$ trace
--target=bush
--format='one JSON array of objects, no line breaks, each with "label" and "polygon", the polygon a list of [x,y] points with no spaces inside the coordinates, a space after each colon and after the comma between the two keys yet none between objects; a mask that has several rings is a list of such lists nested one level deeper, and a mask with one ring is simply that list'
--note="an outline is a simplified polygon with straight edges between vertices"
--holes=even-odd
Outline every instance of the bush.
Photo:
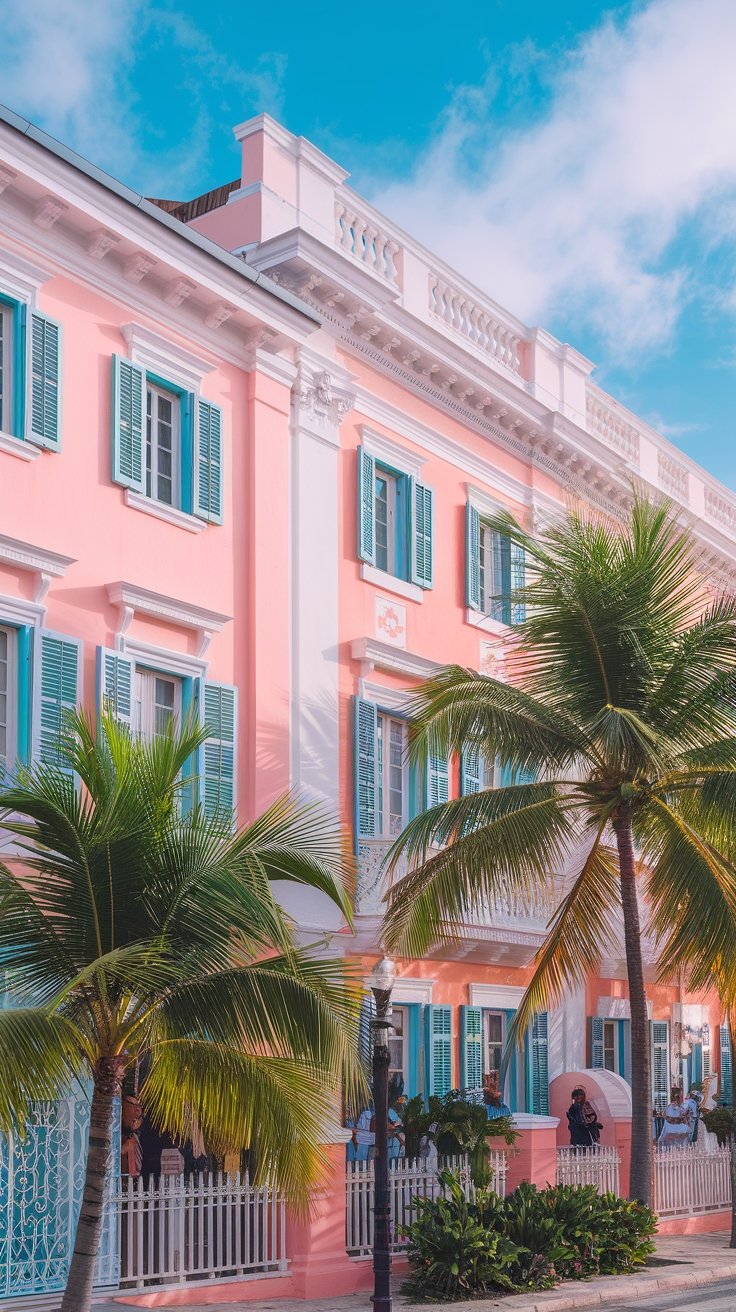
[{"label": "bush", "polygon": [[459,1175],[446,1171],[439,1176],[445,1195],[435,1200],[417,1200],[418,1220],[407,1230],[412,1276],[406,1290],[417,1296],[450,1299],[483,1295],[489,1288],[546,1290],[562,1279],[580,1279],[599,1274],[618,1274],[631,1271],[642,1265],[653,1251],[652,1237],[657,1219],[650,1209],[610,1194],[599,1196],[593,1186],[554,1186],[542,1190],[524,1182],[504,1201],[488,1190],[478,1190],[474,1202],[467,1202]]},{"label": "bush", "polygon": [[726,1106],[717,1106],[710,1110],[702,1112],[702,1117],[707,1130],[716,1135],[719,1146],[724,1146],[730,1142],[734,1134],[734,1116],[732,1110]]},{"label": "bush", "polygon": [[430,1096],[426,1108],[421,1095],[410,1099],[403,1111],[402,1120],[405,1136],[405,1155],[408,1160],[418,1156],[421,1137],[433,1131],[439,1156],[468,1155],[474,1184],[485,1189],[489,1183],[491,1139],[499,1138],[511,1146],[518,1136],[518,1132],[514,1130],[509,1117],[488,1118],[485,1106],[465,1097],[458,1090],[452,1090],[442,1097]]}]

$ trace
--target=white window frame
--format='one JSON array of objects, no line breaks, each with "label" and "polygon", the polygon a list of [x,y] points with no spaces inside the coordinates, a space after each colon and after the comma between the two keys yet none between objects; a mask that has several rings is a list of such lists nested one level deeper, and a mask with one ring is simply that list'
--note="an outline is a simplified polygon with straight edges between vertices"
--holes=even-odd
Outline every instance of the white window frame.
[{"label": "white window frame", "polygon": [[[397,568],[398,522],[397,518],[398,500],[398,482],[400,475],[389,469],[377,463],[375,467],[375,481],[381,478],[386,482],[387,495],[386,499],[387,521],[386,565],[379,565],[376,559],[376,569],[398,579]],[[379,500],[376,487],[374,482],[373,496],[374,504],[374,514],[377,536],[378,518],[378,506]],[[376,558],[378,553],[378,545],[376,541]]]},{"label": "white window frame", "polygon": [[502,1053],[506,1040],[507,1021],[504,1009],[496,1008],[484,1009],[483,1016],[484,1042],[483,1047],[483,1071],[484,1075],[490,1074],[492,1070],[498,1069],[500,1074],[500,1068],[491,1067],[489,1050],[491,1045],[490,1030],[490,1022],[492,1017],[500,1017],[501,1023],[501,1045]]},{"label": "white window frame", "polygon": [[[377,737],[381,742],[381,760],[376,759],[376,814],[380,823],[377,827],[377,837],[385,840],[393,838],[406,826],[408,820],[409,800],[409,771],[407,755],[407,738],[408,726],[406,721],[379,707],[377,711]],[[402,808],[401,825],[394,835],[390,831],[390,817],[389,790],[386,786],[385,756],[383,752],[386,745],[386,739],[382,737],[383,725],[399,725],[402,733]],[[378,807],[382,792],[382,806]]]},{"label": "white window frame", "polygon": [[[146,490],[146,497],[155,503],[181,511],[181,395],[177,391],[169,389],[151,381],[146,376],[146,480],[148,480],[148,452],[150,446],[151,458],[151,491]],[[158,442],[153,440],[157,433],[158,418],[157,413],[159,401],[163,399],[170,402],[172,415],[171,430],[171,474],[172,499],[169,503],[158,498],[158,465],[159,451]],[[149,418],[148,412],[149,398],[151,398],[150,437],[148,432]]]},{"label": "white window frame", "polygon": [[0,300],[0,324],[2,331],[2,364],[0,374],[2,381],[2,388],[0,392],[0,431],[10,434],[13,421],[13,394],[16,363],[14,357],[15,335],[14,311],[12,306]]},{"label": "white window frame", "polygon": [[[409,1042],[409,1024],[410,1014],[408,1006],[402,1004],[392,1005],[391,1014],[393,1018],[399,1011],[402,1016],[402,1033],[400,1037],[393,1032],[393,1026],[389,1038],[389,1042],[401,1042],[402,1058],[402,1064],[400,1070],[405,1088],[408,1082]],[[390,1063],[389,1070],[389,1079],[398,1068]]]},{"label": "white window frame", "polygon": [[7,653],[6,721],[5,725],[6,747],[6,754],[4,765],[0,756],[0,767],[10,771],[17,761],[18,749],[18,636],[16,628],[5,623],[0,614],[0,629],[8,638]]},{"label": "white window frame", "polygon": [[[151,733],[143,732],[143,719],[148,718],[151,725],[155,725],[155,679],[162,679],[174,685],[174,698],[173,715],[175,724],[181,724],[182,708],[182,681],[180,676],[164,669],[155,668],[136,662],[134,669],[134,694],[136,723],[134,727],[135,733],[146,741],[150,741],[156,732],[153,727]],[[151,690],[146,715],[140,711],[144,699],[138,695],[142,684]]]}]

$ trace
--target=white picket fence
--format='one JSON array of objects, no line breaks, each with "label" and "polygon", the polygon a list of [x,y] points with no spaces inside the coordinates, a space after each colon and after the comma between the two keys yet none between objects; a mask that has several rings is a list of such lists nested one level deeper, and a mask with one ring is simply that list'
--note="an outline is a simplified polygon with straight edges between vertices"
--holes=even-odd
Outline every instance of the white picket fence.
[{"label": "white picket fence", "polygon": [[654,1185],[654,1210],[663,1218],[731,1209],[730,1147],[726,1146],[706,1152],[697,1142],[690,1146],[665,1148],[655,1144],[653,1173]]},{"label": "white picket fence", "polygon": [[167,1284],[286,1269],[286,1219],[284,1199],[267,1185],[253,1188],[246,1175],[211,1172],[187,1176],[162,1176],[159,1181],[127,1178],[111,1203],[118,1211],[121,1288],[142,1288],[155,1284]]},{"label": "white picket fence", "polygon": [[600,1146],[557,1148],[556,1175],[556,1183],[567,1185],[594,1185],[600,1194],[608,1192],[619,1194],[619,1177],[620,1157],[615,1147]]},{"label": "white picket fence", "polygon": [[[441,1158],[438,1166],[431,1167],[421,1160],[396,1160],[390,1163],[391,1251],[400,1251],[407,1244],[400,1228],[412,1223],[417,1216],[415,1198],[437,1198],[442,1191],[437,1176],[439,1170],[449,1169],[461,1172],[466,1195],[472,1198],[473,1190],[467,1157],[456,1156]],[[346,1175],[346,1246],[350,1256],[366,1256],[373,1249],[374,1161],[348,1163]],[[501,1196],[505,1196],[506,1176],[506,1155],[502,1152],[495,1152],[490,1155],[491,1178],[490,1187]]]}]

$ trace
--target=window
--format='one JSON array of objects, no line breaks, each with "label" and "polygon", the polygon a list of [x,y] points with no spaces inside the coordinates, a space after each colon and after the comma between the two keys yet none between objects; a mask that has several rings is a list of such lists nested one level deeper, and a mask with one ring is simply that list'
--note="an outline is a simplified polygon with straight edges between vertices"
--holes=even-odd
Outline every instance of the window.
[{"label": "window", "polygon": [[178,505],[180,500],[179,487],[179,477],[180,397],[148,382],[147,387],[146,447],[146,496],[168,505]]},{"label": "window", "polygon": [[173,726],[181,711],[181,680],[142,668],[135,668],[135,695],[133,729],[137,734],[146,739],[165,734]]},{"label": "window", "polygon": [[14,426],[13,403],[13,311],[10,305],[0,301],[0,431],[11,433]]},{"label": "window", "polygon": [[408,1012],[406,1008],[399,1006],[393,1006],[391,1020],[392,1027],[389,1033],[389,1080],[393,1076],[401,1076],[405,1090],[408,1086],[408,1039],[409,1029]]},{"label": "window", "polygon": [[379,713],[377,719],[377,805],[378,817],[377,836],[394,837],[403,829],[406,816],[407,771],[406,764],[406,725],[404,721]]},{"label": "window", "polygon": [[485,1011],[485,1038],[484,1075],[495,1071],[500,1073],[505,1039],[505,1016],[503,1012],[491,1011]]},{"label": "window", "polygon": [[358,555],[362,560],[384,573],[424,588],[433,587],[433,494],[430,488],[420,483],[411,475],[378,460],[361,446],[358,452]]},{"label": "window", "polygon": [[618,1068],[618,1062],[617,1041],[618,1037],[617,1030],[617,1024],[613,1021],[605,1021],[603,1028],[603,1068],[612,1072],[616,1072]]},{"label": "window", "polygon": [[0,773],[13,765],[16,757],[17,735],[17,709],[15,691],[17,687],[16,648],[16,634],[14,629],[3,626],[0,629]]},{"label": "window", "polygon": [[468,502],[466,516],[466,586],[468,607],[501,623],[510,624],[520,623],[525,617],[524,602],[512,601],[511,593],[525,585],[525,551],[506,535],[493,529],[472,503]]}]

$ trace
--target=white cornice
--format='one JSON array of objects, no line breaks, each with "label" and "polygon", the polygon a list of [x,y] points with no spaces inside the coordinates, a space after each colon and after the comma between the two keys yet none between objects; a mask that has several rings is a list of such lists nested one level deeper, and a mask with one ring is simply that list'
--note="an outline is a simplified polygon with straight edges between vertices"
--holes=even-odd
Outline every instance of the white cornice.
[{"label": "white cornice", "polygon": [[26,462],[31,462],[37,459],[41,453],[41,449],[33,444],[6,433],[0,432],[0,452]]},{"label": "white cornice", "polygon": [[207,361],[150,329],[136,322],[132,322],[121,326],[121,332],[134,362],[191,392],[199,392],[203,378],[215,369],[214,363]]},{"label": "white cornice", "polygon": [[118,607],[120,612],[120,624],[116,636],[120,645],[135,613],[143,614],[167,623],[197,631],[200,640],[199,657],[204,655],[212,635],[219,632],[231,617],[122,581],[107,584],[107,595],[112,604]]},{"label": "white cornice", "polygon": [[361,675],[363,676],[375,669],[383,669],[415,679],[427,679],[439,668],[438,663],[426,657],[383,643],[376,639],[366,637],[353,640],[351,647],[352,659],[361,662]]},{"label": "white cornice", "polygon": [[520,1003],[525,991],[523,987],[508,985],[494,985],[469,983],[469,1005],[495,1009],[506,1009],[517,1008]]},{"label": "white cornice", "polygon": [[[423,1005],[431,1004],[435,980],[397,975],[390,998],[393,1005],[408,1005],[416,1003]],[[363,981],[366,994],[371,991],[371,976],[366,976]]]},{"label": "white cornice", "polygon": [[358,425],[362,445],[368,454],[372,456],[381,463],[397,468],[401,472],[419,479],[421,477],[422,467],[426,462],[426,457],[394,441],[390,438],[365,424]]},{"label": "white cornice", "polygon": [[7,248],[3,248],[0,252],[0,280],[5,293],[23,302],[37,304],[38,291],[53,275],[53,271],[35,264],[19,254]]},{"label": "white cornice", "polygon": [[36,595],[34,601],[39,604],[44,600],[52,579],[65,576],[69,566],[76,563],[75,559],[4,535],[0,535],[0,562],[37,575]]},{"label": "white cornice", "polygon": [[33,627],[42,627],[47,608],[39,601],[33,602],[20,598],[0,595],[0,622]]}]

